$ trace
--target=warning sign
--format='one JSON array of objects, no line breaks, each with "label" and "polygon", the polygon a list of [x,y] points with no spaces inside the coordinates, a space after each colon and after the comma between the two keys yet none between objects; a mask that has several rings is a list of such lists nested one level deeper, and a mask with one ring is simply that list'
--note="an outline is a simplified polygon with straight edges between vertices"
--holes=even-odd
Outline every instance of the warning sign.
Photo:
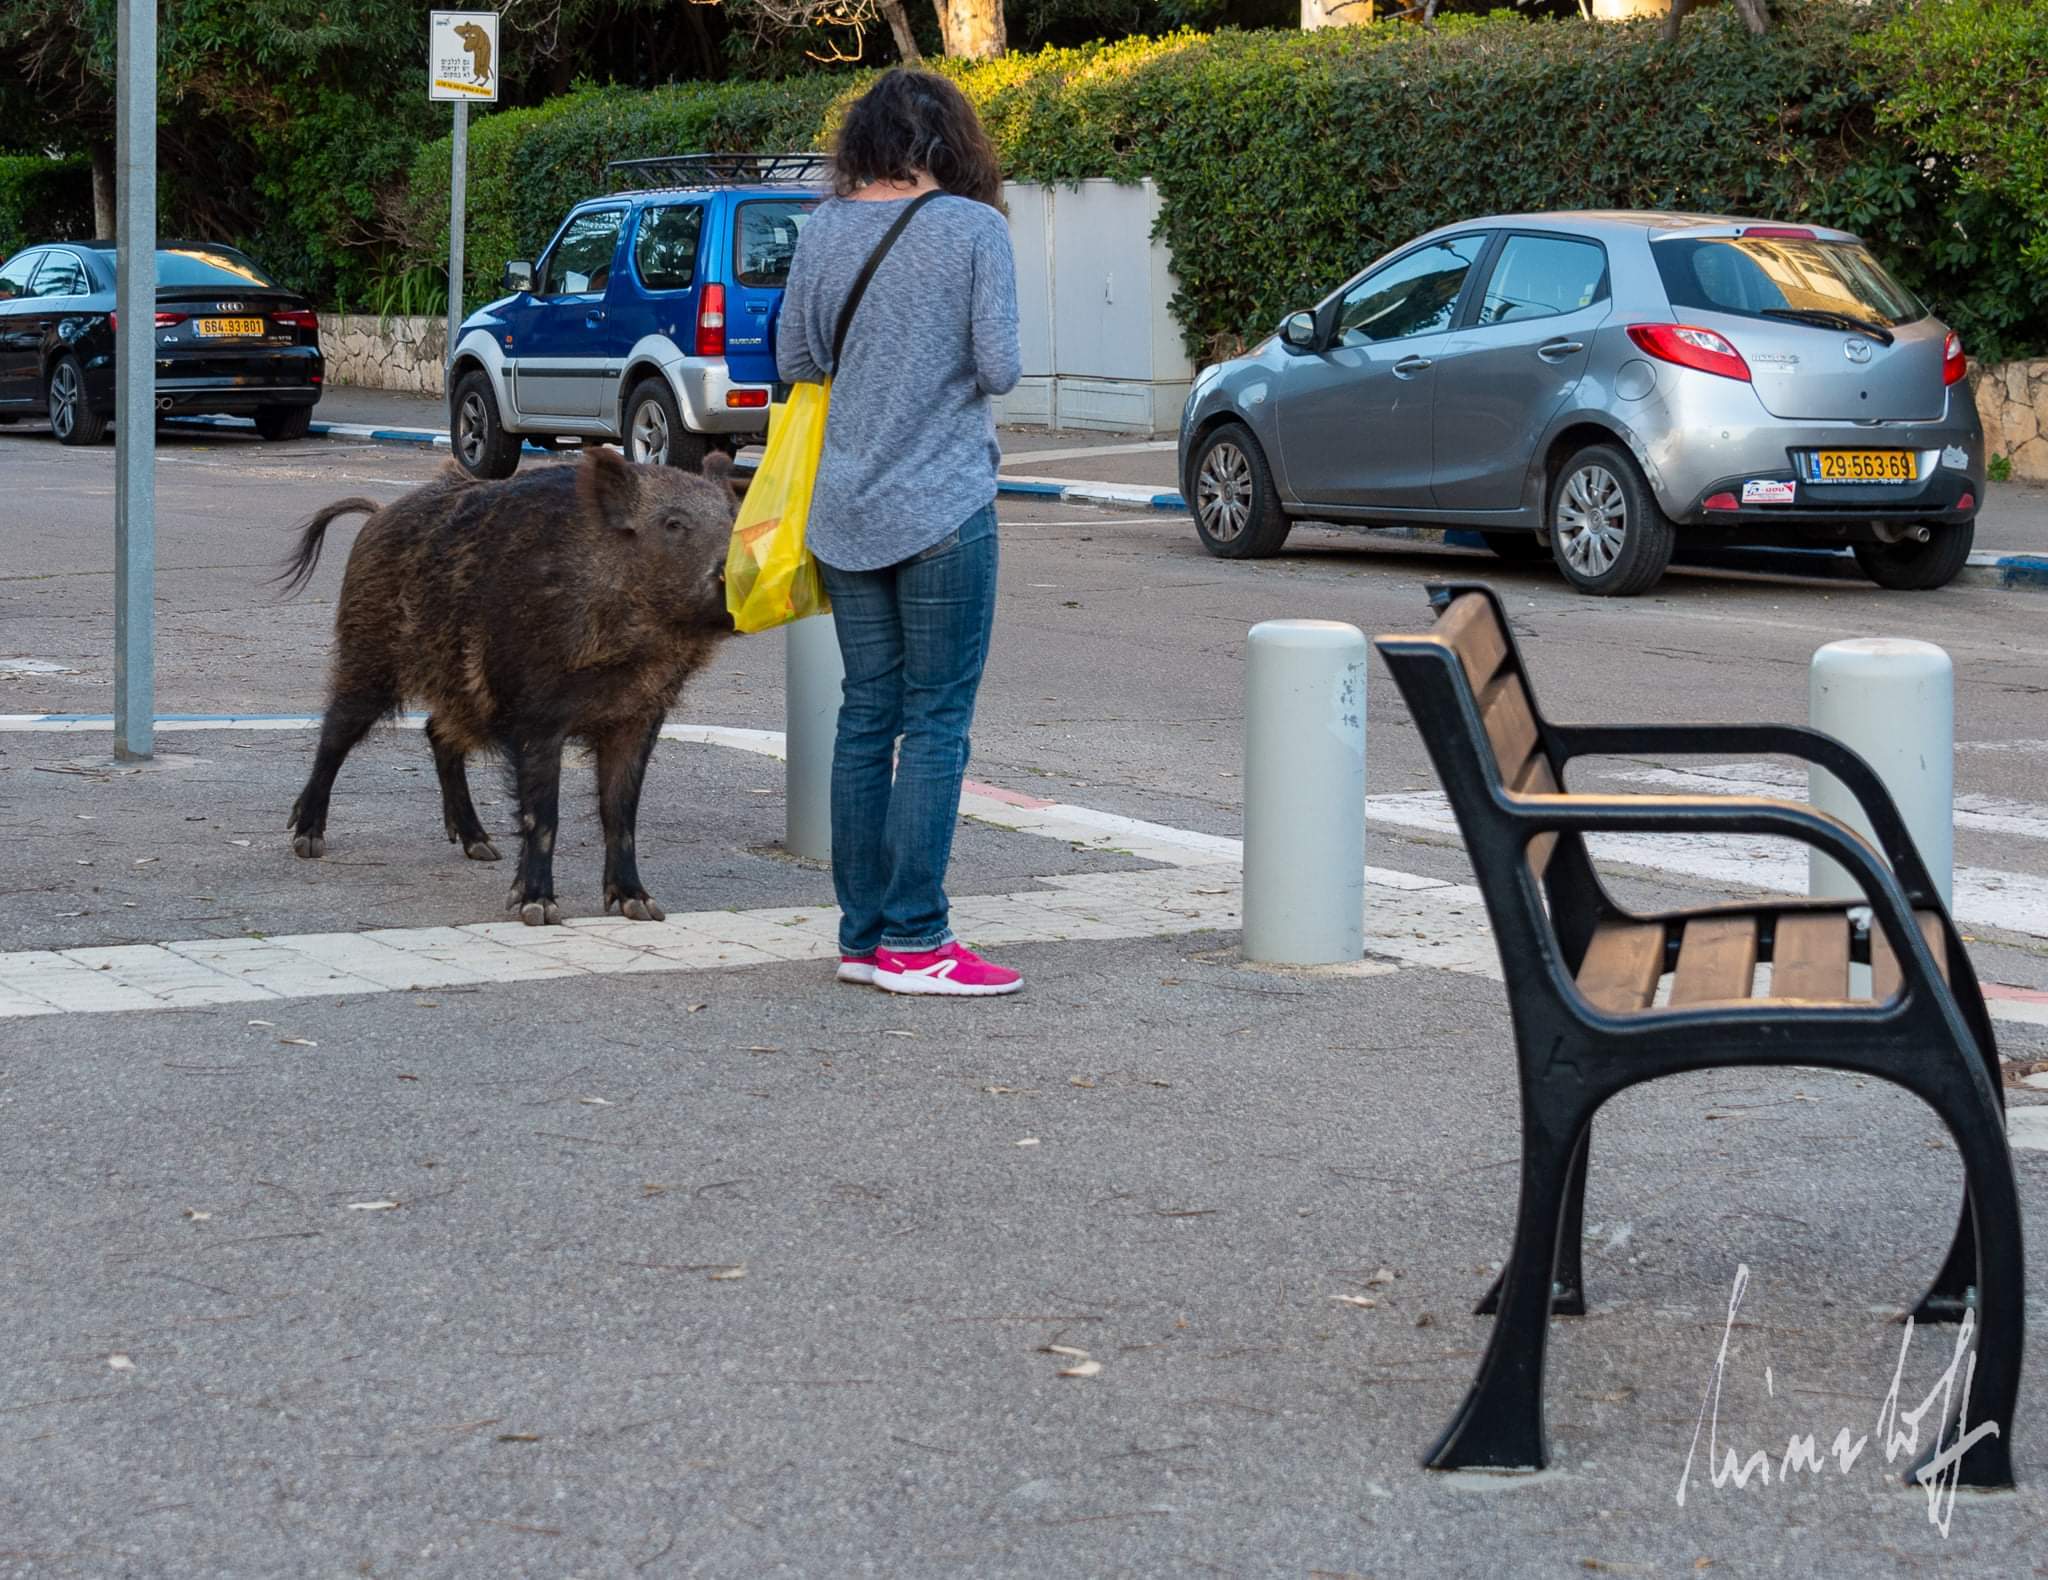
[{"label": "warning sign", "polygon": [[498,101],[497,55],[500,15],[495,12],[465,12],[435,11],[431,13],[429,49],[430,101]]}]

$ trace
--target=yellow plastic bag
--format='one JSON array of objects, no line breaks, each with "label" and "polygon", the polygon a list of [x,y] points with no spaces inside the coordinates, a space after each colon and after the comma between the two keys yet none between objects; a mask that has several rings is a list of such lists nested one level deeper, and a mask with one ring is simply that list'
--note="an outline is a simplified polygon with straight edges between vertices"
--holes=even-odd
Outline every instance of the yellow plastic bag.
[{"label": "yellow plastic bag", "polygon": [[726,603],[738,631],[750,634],[830,610],[816,561],[807,548],[808,513],[822,453],[830,383],[797,382],[787,402],[772,408],[765,453],[744,497],[733,529],[726,570]]}]

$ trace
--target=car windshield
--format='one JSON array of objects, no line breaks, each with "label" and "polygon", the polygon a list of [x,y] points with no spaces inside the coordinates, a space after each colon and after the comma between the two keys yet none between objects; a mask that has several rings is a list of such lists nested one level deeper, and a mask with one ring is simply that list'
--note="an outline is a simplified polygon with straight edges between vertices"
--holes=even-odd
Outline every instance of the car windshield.
[{"label": "car windshield", "polygon": [[1888,274],[1861,244],[1810,237],[1752,234],[1719,238],[1680,237],[1657,242],[1652,249],[1670,301],[1678,309],[1703,309],[1747,316],[1785,318],[1808,314],[1891,328],[1924,317],[1926,309]]},{"label": "car windshield", "polygon": [[815,200],[795,199],[745,201],[739,206],[735,243],[735,269],[738,282],[749,287],[784,287],[800,232],[809,215]]},{"label": "car windshield", "polygon": [[275,288],[276,283],[245,256],[232,249],[223,247],[161,248],[157,255],[158,285],[179,287],[205,287],[209,286]]}]

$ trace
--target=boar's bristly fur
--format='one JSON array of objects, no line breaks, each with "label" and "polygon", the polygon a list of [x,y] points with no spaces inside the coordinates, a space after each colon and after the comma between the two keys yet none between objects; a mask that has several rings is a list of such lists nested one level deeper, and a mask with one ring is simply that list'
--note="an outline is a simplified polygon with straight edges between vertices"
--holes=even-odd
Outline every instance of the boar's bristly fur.
[{"label": "boar's bristly fur", "polygon": [[329,698],[314,766],[290,817],[294,850],[304,858],[323,855],[331,789],[343,759],[373,724],[409,702],[425,703],[448,835],[474,860],[499,859],[471,801],[464,762],[472,752],[493,750],[506,758],[518,806],[522,861],[509,901],[530,925],[561,920],[552,881],[562,747],[572,737],[593,750],[605,847],[604,902],[634,919],[659,920],[664,913],[640,883],[635,850],[637,809],[645,770],[667,712],[719,638],[732,632],[721,575],[736,505],[727,457],[714,454],[702,476],[667,467],[630,465],[601,447],[578,464],[540,467],[503,482],[473,483],[455,469],[388,505],[355,498],[328,507],[308,521],[281,578],[294,590],[312,578],[327,525],[342,514],[369,514],[351,550],[338,603]]}]

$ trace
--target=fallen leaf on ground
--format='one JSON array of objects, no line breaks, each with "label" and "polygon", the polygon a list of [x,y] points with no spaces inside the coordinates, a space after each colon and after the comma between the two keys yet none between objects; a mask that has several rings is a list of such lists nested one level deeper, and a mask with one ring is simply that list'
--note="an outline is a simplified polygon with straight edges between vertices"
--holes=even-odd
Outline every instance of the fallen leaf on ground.
[{"label": "fallen leaf on ground", "polygon": [[1049,1354],[1077,1360],[1086,1360],[1089,1356],[1089,1352],[1083,1349],[1061,1345],[1046,1345],[1041,1348],[1041,1353]]},{"label": "fallen leaf on ground", "polygon": [[917,1038],[918,1033],[911,1030],[885,1029],[882,1035],[893,1037],[911,1039]]},{"label": "fallen leaf on ground", "polygon": [[747,1276],[747,1270],[744,1264],[727,1268],[709,1275],[710,1281],[735,1281],[743,1279]]},{"label": "fallen leaf on ground", "polygon": [[239,847],[249,847],[252,841],[245,839],[237,839],[229,841],[230,844]]},{"label": "fallen leaf on ground", "polygon": [[139,858],[134,861],[133,865],[137,867],[153,863],[160,858],[152,857]]},{"label": "fallen leaf on ground", "polygon": [[197,1222],[209,1221],[213,1217],[211,1213],[188,1208],[184,1212],[184,1216],[189,1220]]},{"label": "fallen leaf on ground", "polygon": [[1396,1275],[1389,1269],[1385,1267],[1380,1267],[1365,1281],[1368,1288],[1389,1285],[1395,1281]]},{"label": "fallen leaf on ground", "polygon": [[1035,1147],[1041,1144],[1039,1138],[1024,1138],[1013,1144],[1018,1147]]},{"label": "fallen leaf on ground", "polygon": [[1370,1297],[1350,1295],[1336,1295],[1329,1297],[1332,1301],[1363,1309],[1377,1309],[1378,1301]]},{"label": "fallen leaf on ground", "polygon": [[108,1357],[107,1364],[110,1368],[119,1371],[131,1371],[135,1369],[135,1365],[129,1356],[125,1354],[115,1354]]},{"label": "fallen leaf on ground", "polygon": [[687,1013],[695,1013],[700,1012],[707,1008],[707,1005],[703,1003],[697,1003],[687,1006]]},{"label": "fallen leaf on ground", "polygon": [[1078,1088],[1087,1089],[1094,1089],[1097,1083],[1092,1080],[1079,1077],[1073,1077],[1068,1079],[1070,1085]]},{"label": "fallen leaf on ground", "polygon": [[992,1085],[982,1088],[983,1092],[988,1095],[1039,1095],[1033,1090],[1016,1088],[1004,1085]]},{"label": "fallen leaf on ground", "polygon": [[1059,1369],[1057,1375],[1061,1377],[1080,1378],[1090,1378],[1100,1375],[1103,1369],[1101,1363],[1091,1360],[1085,1360],[1071,1367]]},{"label": "fallen leaf on ground", "polygon": [[246,1023],[249,1027],[274,1028],[275,1024],[267,1020],[253,1019]]},{"label": "fallen leaf on ground", "polygon": [[280,1045],[314,1048],[320,1045],[317,1042],[309,1039],[290,1037],[279,1039]]},{"label": "fallen leaf on ground", "polygon": [[610,1100],[594,1097],[584,1097],[577,1099],[580,1104],[591,1106],[613,1106]]},{"label": "fallen leaf on ground", "polygon": [[377,1211],[397,1209],[400,1205],[398,1201],[391,1200],[378,1200],[374,1201],[347,1204],[347,1210],[358,1211]]},{"label": "fallen leaf on ground", "polygon": [[513,1434],[498,1434],[496,1441],[504,1443],[536,1443],[542,1440],[538,1434],[513,1433]]}]

